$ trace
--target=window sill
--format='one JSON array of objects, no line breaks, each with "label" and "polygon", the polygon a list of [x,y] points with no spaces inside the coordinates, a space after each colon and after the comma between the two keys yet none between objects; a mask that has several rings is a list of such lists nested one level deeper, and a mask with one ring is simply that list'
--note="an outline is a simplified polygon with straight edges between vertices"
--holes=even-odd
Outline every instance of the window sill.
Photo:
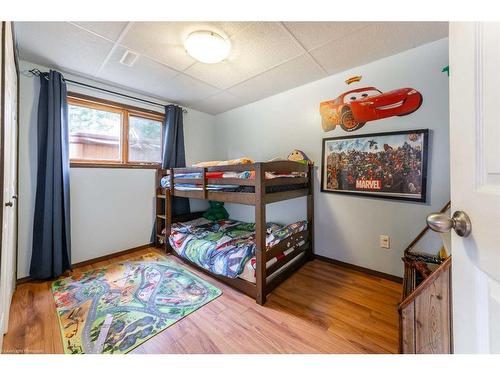
[{"label": "window sill", "polygon": [[84,162],[70,162],[70,167],[73,168],[112,168],[135,169],[157,169],[161,168],[161,164],[151,164],[129,163],[125,164],[119,163],[106,163]]}]

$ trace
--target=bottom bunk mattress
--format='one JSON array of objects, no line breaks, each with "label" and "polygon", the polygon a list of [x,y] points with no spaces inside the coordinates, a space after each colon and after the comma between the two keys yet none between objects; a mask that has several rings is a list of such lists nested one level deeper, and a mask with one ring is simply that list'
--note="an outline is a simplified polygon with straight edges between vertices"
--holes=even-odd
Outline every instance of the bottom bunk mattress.
[{"label": "bottom bunk mattress", "polygon": [[[255,247],[255,224],[231,220],[212,221],[202,218],[187,222],[172,224],[169,242],[172,248],[182,257],[206,269],[215,274],[233,278],[239,277],[251,282],[255,282]],[[284,226],[273,223],[267,223],[266,244],[267,248],[274,246],[294,234],[308,229],[306,220]],[[292,251],[293,247],[287,249],[281,254],[267,262],[267,268]],[[286,268],[290,263],[281,267]]]}]

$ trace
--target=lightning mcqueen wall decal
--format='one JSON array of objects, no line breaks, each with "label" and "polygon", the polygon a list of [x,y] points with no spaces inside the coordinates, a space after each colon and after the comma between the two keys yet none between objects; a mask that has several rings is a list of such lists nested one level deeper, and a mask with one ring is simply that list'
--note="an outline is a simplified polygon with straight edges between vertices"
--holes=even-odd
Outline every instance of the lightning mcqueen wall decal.
[{"label": "lightning mcqueen wall decal", "polygon": [[338,124],[347,132],[351,132],[359,129],[364,126],[367,122],[395,116],[404,116],[413,113],[421,106],[423,99],[422,95],[416,90],[412,88],[403,88],[383,93],[374,87],[365,87],[349,91],[342,94],[333,100],[327,101],[320,103],[320,112],[322,119],[322,127],[325,132],[334,130]]}]

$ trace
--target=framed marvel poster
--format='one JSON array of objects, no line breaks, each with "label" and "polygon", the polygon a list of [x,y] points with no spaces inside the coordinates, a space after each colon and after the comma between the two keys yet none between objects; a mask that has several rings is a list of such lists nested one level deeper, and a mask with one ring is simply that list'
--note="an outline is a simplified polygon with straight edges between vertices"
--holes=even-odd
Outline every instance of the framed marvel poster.
[{"label": "framed marvel poster", "polygon": [[321,191],[326,192],[350,194],[422,202],[426,201],[426,179],[428,144],[428,129],[335,137],[323,139]]}]

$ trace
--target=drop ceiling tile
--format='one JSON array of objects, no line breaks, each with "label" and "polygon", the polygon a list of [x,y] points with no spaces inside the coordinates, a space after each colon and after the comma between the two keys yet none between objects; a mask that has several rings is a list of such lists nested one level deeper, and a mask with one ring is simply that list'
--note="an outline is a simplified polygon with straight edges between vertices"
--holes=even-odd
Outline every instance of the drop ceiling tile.
[{"label": "drop ceiling tile", "polygon": [[225,36],[230,36],[244,28],[249,23],[241,22],[134,22],[122,40],[121,44],[136,51],[159,61],[177,70],[183,70],[195,62],[186,52],[183,44],[186,37],[193,31],[207,29],[218,33]]},{"label": "drop ceiling tile", "polygon": [[377,22],[366,28],[353,33],[341,39],[333,41],[324,46],[315,49],[310,52],[313,57],[331,74],[332,74],[371,62],[442,38],[447,37],[448,33],[448,27],[446,22]]},{"label": "drop ceiling tile", "polygon": [[116,41],[124,29],[128,22],[71,22],[79,26],[111,40]]},{"label": "drop ceiling tile", "polygon": [[301,22],[285,22],[284,24],[288,29],[301,43],[307,50],[315,48],[325,44],[330,41],[342,38],[351,33],[357,30],[359,30],[371,24],[368,22],[312,22],[305,21]]},{"label": "drop ceiling tile", "polygon": [[449,31],[449,22],[401,22],[399,23],[395,23],[396,28],[405,28],[411,30],[410,34],[412,38],[412,48],[416,47],[420,45],[444,38],[448,37]]},{"label": "drop ceiling tile", "polygon": [[171,92],[168,85],[170,80],[179,73],[144,56],[139,56],[131,68],[118,62],[126,51],[122,46],[115,49],[108,61],[99,73],[98,77],[118,84],[122,86],[163,97],[166,99],[170,99],[167,94]]},{"label": "drop ceiling tile", "polygon": [[304,53],[303,49],[296,42],[280,24],[275,22],[255,22],[234,36],[231,40],[232,47],[230,55],[225,61],[215,64],[210,64],[196,63],[184,72],[203,81],[215,86],[224,89],[234,85],[262,72],[288,60],[295,58]]},{"label": "drop ceiling tile", "polygon": [[243,105],[248,103],[248,102],[229,93],[225,92],[221,92],[198,102],[186,103],[191,108],[211,114],[218,114]]},{"label": "drop ceiling tile", "polygon": [[234,37],[238,33],[247,27],[248,27],[255,22],[245,22],[239,21],[241,22],[201,22],[195,23],[197,27],[191,27],[189,32],[198,30],[207,29],[212,30],[213,27],[215,31],[219,30],[221,34],[225,34],[226,37]]},{"label": "drop ceiling tile", "polygon": [[306,83],[311,82],[326,76],[326,74],[313,60],[309,55],[303,55],[291,61],[290,61],[259,75],[252,78],[229,89],[228,92],[250,101],[258,100],[301,85]]},{"label": "drop ceiling tile", "polygon": [[165,84],[165,92],[171,100],[181,103],[190,102],[200,100],[215,94],[220,90],[181,73]]},{"label": "drop ceiling tile", "polygon": [[15,22],[15,26],[16,36],[20,51],[20,58],[32,62],[50,66],[56,68],[70,70],[90,75],[95,75],[113,46],[111,42],[81,29],[67,22]]}]

